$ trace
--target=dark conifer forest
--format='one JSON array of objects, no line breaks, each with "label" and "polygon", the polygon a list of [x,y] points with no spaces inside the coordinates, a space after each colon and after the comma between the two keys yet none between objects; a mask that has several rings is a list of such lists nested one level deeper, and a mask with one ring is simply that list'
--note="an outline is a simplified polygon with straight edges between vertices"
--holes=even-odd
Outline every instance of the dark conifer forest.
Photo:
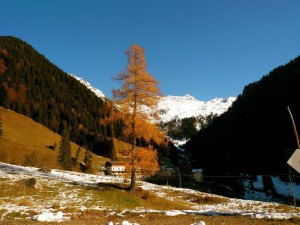
[{"label": "dark conifer forest", "polygon": [[229,110],[214,120],[211,125],[197,133],[186,145],[187,150],[192,153],[195,162],[195,166],[204,168],[207,174],[231,174],[244,172],[247,173],[262,174],[287,173],[287,160],[285,154],[285,149],[297,149],[297,144],[293,129],[292,122],[287,109],[288,105],[293,115],[297,126],[300,130],[300,56],[283,66],[280,66],[261,78],[261,80],[247,85]]},{"label": "dark conifer forest", "polygon": [[[105,107],[105,102],[72,77],[67,74],[49,61],[32,47],[20,39],[13,37],[2,37],[0,39],[0,105],[4,107],[25,115],[44,125],[53,131],[62,134],[63,127],[67,125],[70,135],[70,139],[80,145],[92,149],[96,154],[100,147],[98,146],[110,146],[105,141],[111,131],[104,126],[99,124],[99,120],[103,117],[102,108]],[[108,152],[101,152],[105,154]]]}]

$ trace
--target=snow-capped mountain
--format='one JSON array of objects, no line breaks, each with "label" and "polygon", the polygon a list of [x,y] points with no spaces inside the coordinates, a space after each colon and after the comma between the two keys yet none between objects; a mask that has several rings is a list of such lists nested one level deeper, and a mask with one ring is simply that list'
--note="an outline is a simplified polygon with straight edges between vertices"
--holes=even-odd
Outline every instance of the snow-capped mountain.
[{"label": "snow-capped mountain", "polygon": [[216,98],[209,101],[201,101],[189,95],[183,96],[170,96],[162,97],[158,104],[158,109],[164,113],[161,116],[161,122],[167,122],[171,120],[176,118],[181,119],[185,118],[202,116],[205,117],[211,114],[221,115],[223,113],[229,108],[236,99],[236,97],[222,98]]},{"label": "snow-capped mountain", "polygon": [[100,90],[96,88],[95,88],[88,82],[81,78],[76,76],[76,75],[69,73],[67,74],[71,76],[74,78],[84,85],[96,95],[97,97],[102,98],[102,99],[107,98],[104,93]]},{"label": "snow-capped mountain", "polygon": [[[222,98],[216,98],[209,101],[201,101],[189,95],[183,96],[166,96],[161,98],[158,104],[158,110],[162,112],[160,122],[167,122],[172,120],[176,118],[180,119],[192,117],[196,117],[201,116],[206,117],[211,114],[221,115],[223,113],[229,108],[236,99],[236,97]],[[98,89],[93,87],[90,83],[79,77],[73,74],[69,73],[68,75],[72,76],[84,85],[90,90],[96,94],[100,98],[107,98],[102,91]]]}]

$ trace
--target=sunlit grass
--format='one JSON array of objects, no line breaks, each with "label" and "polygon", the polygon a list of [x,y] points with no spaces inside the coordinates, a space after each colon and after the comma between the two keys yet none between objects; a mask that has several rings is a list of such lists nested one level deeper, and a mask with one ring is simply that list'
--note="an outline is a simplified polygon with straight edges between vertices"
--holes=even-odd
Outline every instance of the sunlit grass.
[{"label": "sunlit grass", "polygon": [[[25,157],[36,153],[36,158],[32,166],[39,167],[46,166],[59,169],[59,167],[56,161],[58,152],[58,148],[54,151],[47,147],[56,143],[58,147],[61,140],[60,135],[51,131],[44,126],[23,115],[17,113],[0,107],[1,118],[3,134],[0,141],[0,161],[18,165],[24,165]],[[94,168],[96,168],[105,163],[109,159],[93,154],[92,153]],[[78,148],[76,144],[71,142],[72,156],[75,156]],[[79,156],[79,160],[83,161],[85,152],[85,149],[82,148]]]},{"label": "sunlit grass", "polygon": [[51,181],[47,179],[40,179],[40,182],[44,189],[36,189],[25,186],[25,180],[12,181],[12,180],[5,179],[0,182],[0,189],[4,191],[0,191],[0,203],[25,207],[24,212],[20,211],[16,214],[12,213],[4,217],[11,219],[14,217],[22,219],[24,214],[33,207],[34,212],[34,206],[53,209],[51,211],[61,211],[65,213],[80,213],[82,207],[89,210],[96,209],[101,211],[110,210],[112,209],[118,211],[136,209],[136,208],[145,209],[167,210],[180,209],[190,209],[188,205],[181,203],[167,200],[163,198],[159,197],[152,193],[137,187],[135,194],[128,191],[128,184],[121,185],[109,184],[105,184],[90,186],[84,186],[74,183],[67,183],[56,181]]},{"label": "sunlit grass", "polygon": [[[50,223],[36,222],[29,220],[40,211],[35,206],[51,209],[52,212],[61,211],[72,216],[72,220],[61,222],[60,225],[83,225],[87,224],[92,225],[105,224],[110,221],[121,222],[126,219],[132,222],[138,222],[143,225],[164,224],[191,224],[200,220],[206,221],[207,224],[220,224],[229,225],[233,224],[278,225],[297,225],[300,221],[299,217],[287,220],[253,219],[248,217],[236,216],[216,216],[212,217],[201,215],[183,215],[172,217],[167,217],[160,213],[142,213],[142,217],[137,213],[130,212],[134,209],[146,210],[151,209],[161,210],[190,209],[190,204],[181,203],[191,201],[198,204],[215,204],[222,203],[227,198],[219,198],[213,195],[183,193],[179,191],[167,191],[167,198],[179,197],[182,201],[175,201],[165,199],[158,196],[152,192],[137,188],[134,194],[128,192],[128,184],[102,184],[87,186],[83,186],[74,182],[67,183],[46,178],[40,178],[39,180],[43,186],[42,190],[26,187],[23,180],[12,180],[4,178],[0,180],[0,189],[3,190],[0,194],[0,203],[4,205],[7,204],[26,207],[22,210],[10,211],[4,209],[0,210],[0,218],[4,219],[0,221],[0,225],[5,224],[17,225],[22,224],[48,224]],[[278,204],[276,211],[290,211],[290,208]],[[80,207],[86,207],[82,212]]]}]

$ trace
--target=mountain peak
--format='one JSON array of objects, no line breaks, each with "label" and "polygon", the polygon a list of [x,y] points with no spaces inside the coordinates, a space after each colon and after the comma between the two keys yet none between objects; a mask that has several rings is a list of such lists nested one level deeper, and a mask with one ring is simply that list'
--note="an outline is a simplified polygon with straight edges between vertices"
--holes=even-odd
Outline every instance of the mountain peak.
[{"label": "mountain peak", "polygon": [[[235,97],[221,98],[215,98],[209,101],[201,101],[188,94],[182,96],[174,96],[170,95],[163,97],[161,97],[158,103],[158,110],[165,113],[161,117],[161,121],[166,122],[170,121],[175,118],[183,119],[184,118],[204,116],[205,117],[211,114],[215,114],[219,115],[225,112],[232,104],[236,99]],[[98,89],[94,88],[90,83],[73,74],[69,73],[67,74],[73,77],[88,88],[90,90],[95,93],[95,95],[102,99],[107,98],[103,93],[103,92]]]},{"label": "mountain peak", "polygon": [[68,75],[74,78],[84,85],[90,90],[98,97],[102,99],[103,99],[107,98],[105,94],[100,90],[96,88],[95,88],[88,82],[81,78],[76,76],[76,75],[69,73],[68,74]]},{"label": "mountain peak", "polygon": [[211,114],[215,114],[219,115],[225,112],[232,104],[236,99],[235,97],[223,98],[216,98],[209,101],[201,101],[187,94],[188,95],[182,96],[170,96],[162,97],[158,103],[158,107],[160,111],[165,112],[161,117],[162,122],[167,122],[175,118],[183,119],[184,118],[203,116],[207,116]]},{"label": "mountain peak", "polygon": [[188,94],[187,94],[183,97],[187,98],[196,99],[194,97]]}]

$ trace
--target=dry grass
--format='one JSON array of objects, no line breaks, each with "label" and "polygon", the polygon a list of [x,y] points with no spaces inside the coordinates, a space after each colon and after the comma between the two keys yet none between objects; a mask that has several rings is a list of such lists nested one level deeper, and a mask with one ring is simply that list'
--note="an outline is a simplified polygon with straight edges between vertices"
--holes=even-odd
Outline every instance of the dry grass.
[{"label": "dry grass", "polygon": [[[200,221],[204,221],[208,225],[231,225],[235,224],[240,225],[300,225],[300,219],[279,220],[263,219],[253,219],[248,217],[236,216],[214,216],[192,215],[182,215],[171,217],[159,214],[153,213],[148,213],[142,216],[132,213],[128,213],[125,218],[116,215],[108,216],[100,212],[93,211],[95,212],[86,212],[76,216],[73,216],[71,221],[60,222],[59,225],[104,225],[111,221],[115,223],[120,223],[125,220],[137,223],[141,225],[189,225]],[[43,225],[56,224],[58,223],[41,222],[26,220],[19,221],[11,220],[7,220],[3,221],[0,221],[0,225]]]},{"label": "dry grass", "polygon": [[[39,222],[28,219],[37,214],[40,210],[33,207],[38,206],[42,203],[49,203],[43,207],[50,208],[55,211],[61,211],[71,216],[71,221],[66,221],[58,224],[65,225],[103,225],[110,221],[115,223],[119,223],[126,220],[144,225],[178,225],[189,225],[201,221],[205,221],[207,225],[230,225],[234,224],[255,225],[293,225],[300,224],[300,218],[295,218],[287,220],[258,219],[242,216],[221,216],[189,215],[167,216],[162,212],[158,213],[142,212],[138,213],[130,212],[130,209],[151,209],[162,210],[189,209],[188,205],[181,203],[172,201],[159,197],[152,192],[137,188],[135,194],[128,192],[128,184],[123,184],[119,185],[113,184],[103,184],[96,186],[81,186],[75,183],[66,183],[44,179],[40,180],[43,186],[43,190],[37,190],[24,186],[24,180],[19,180],[0,179],[0,189],[3,190],[0,194],[0,199],[5,203],[15,204],[17,206],[30,206],[22,211],[9,212],[6,210],[0,210],[0,216],[5,220],[0,220],[0,225],[37,225],[52,224],[54,223]],[[216,204],[221,200],[213,196],[207,195],[199,196],[195,194],[187,194],[189,195],[181,198],[186,198],[190,197],[199,204],[207,203],[205,204]],[[83,205],[88,208],[84,211],[80,211],[78,205]],[[95,206],[101,206],[103,210],[94,209]],[[83,200],[86,199],[86,202],[78,204],[78,200]],[[176,191],[172,194],[180,195]],[[284,206],[280,206],[284,212]]]},{"label": "dry grass", "polygon": [[222,198],[214,196],[208,195],[201,195],[203,196],[199,196],[192,198],[191,202],[203,205],[206,204],[212,205],[213,204],[219,204],[228,202],[228,199],[226,198]]},{"label": "dry grass", "polygon": [[[49,149],[47,146],[54,145],[55,142],[58,147],[61,140],[61,136],[51,131],[42,125],[25,116],[0,107],[0,111],[2,123],[3,135],[0,142],[0,161],[18,165],[24,165],[24,163],[26,156],[35,155],[36,158],[33,166],[39,167],[46,166],[53,168],[58,168],[56,161],[58,150],[54,151]],[[98,167],[100,165],[105,163],[108,159],[103,157],[92,154],[94,167]],[[75,157],[78,147],[75,143],[71,143],[72,155]],[[78,159],[83,161],[85,150],[83,147]]]},{"label": "dry grass", "polygon": [[160,197],[149,191],[145,190],[144,190],[141,188],[136,188],[135,193],[135,195],[139,198],[141,203],[141,207],[145,208],[149,208],[159,210],[183,210],[190,209],[190,206],[187,204],[177,201],[171,201],[167,199],[163,198]]},{"label": "dry grass", "polygon": [[[82,186],[75,183],[65,183],[57,181],[51,181],[45,178],[43,179],[39,179],[43,187],[43,190],[26,187],[24,180],[2,180],[0,183],[0,203],[7,204],[12,204],[16,206],[27,206],[28,209],[36,210],[35,207],[40,206],[46,208],[50,208],[55,211],[62,211],[66,213],[80,213],[80,206],[84,206],[88,209],[92,209],[96,207],[102,207],[101,211],[107,209],[112,209],[119,211],[134,209],[138,208],[162,210],[183,209],[190,209],[187,205],[182,203],[170,201],[163,198],[159,197],[152,193],[138,188],[134,194],[128,191],[128,185],[105,184],[101,184],[101,186]],[[14,217],[10,214],[10,218]],[[17,214],[15,218],[19,218]]]},{"label": "dry grass", "polygon": [[229,199],[224,197],[219,197],[215,195],[208,194],[202,193],[194,193],[196,194],[189,193],[185,193],[178,191],[170,189],[165,192],[167,194],[166,197],[167,198],[172,198],[176,197],[177,201],[180,200],[183,202],[188,202],[195,203],[200,205],[204,205],[206,204],[210,205],[219,204],[225,203],[229,201]]}]

